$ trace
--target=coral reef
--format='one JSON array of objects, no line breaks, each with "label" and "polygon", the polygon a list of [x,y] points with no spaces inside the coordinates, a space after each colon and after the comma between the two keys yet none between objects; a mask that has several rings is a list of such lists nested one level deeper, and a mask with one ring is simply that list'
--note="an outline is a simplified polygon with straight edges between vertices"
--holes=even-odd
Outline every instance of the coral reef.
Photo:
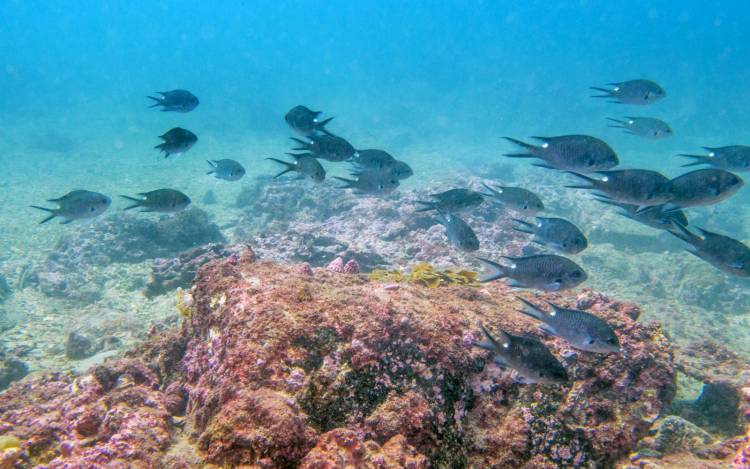
[{"label": "coral reef", "polygon": [[626,353],[621,355],[578,354],[558,339],[543,338],[565,364],[573,380],[565,386],[520,385],[490,362],[485,352],[470,345],[478,338],[477,322],[518,333],[538,334],[535,323],[516,313],[514,294],[499,282],[477,288],[457,284],[434,289],[405,281],[398,289],[360,276],[253,261],[252,253],[211,261],[199,269],[192,290],[182,292],[187,313],[179,330],[154,330],[150,339],[122,359],[97,366],[84,376],[50,374],[16,383],[0,396],[0,434],[20,438],[23,459],[47,467],[127,467],[164,467],[236,466],[313,468],[348,467],[607,467],[631,451],[674,396],[674,373],[669,343],[656,324],[646,325],[633,320],[635,308],[588,291],[575,298],[552,295],[539,296],[564,305],[584,304],[615,326]]},{"label": "coral reef", "polygon": [[210,243],[189,249],[181,253],[177,257],[166,259],[156,259],[152,267],[152,274],[144,292],[147,297],[151,298],[163,294],[181,287],[188,287],[192,282],[198,268],[210,260],[228,257],[232,255],[239,255],[247,246],[243,244],[229,245],[218,243]]},{"label": "coral reef", "polygon": [[101,267],[114,263],[136,263],[155,258],[171,258],[188,249],[208,243],[224,242],[224,238],[219,229],[210,219],[207,213],[195,206],[172,216],[164,216],[157,220],[128,213],[120,214],[98,221],[90,230],[76,231],[61,237],[53,251],[42,265],[36,267],[31,275],[42,291],[48,296],[68,299],[84,303],[91,303],[100,299],[106,277],[98,274]]}]

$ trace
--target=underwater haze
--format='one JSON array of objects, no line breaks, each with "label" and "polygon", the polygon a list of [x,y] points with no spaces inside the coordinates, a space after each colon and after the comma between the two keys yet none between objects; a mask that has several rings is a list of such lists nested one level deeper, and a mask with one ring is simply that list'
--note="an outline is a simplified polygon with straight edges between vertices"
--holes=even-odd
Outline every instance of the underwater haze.
[{"label": "underwater haze", "polygon": [[[341,1],[40,1],[2,0],[0,8],[0,318],[0,393],[13,382],[49,371],[83,372],[178,324],[197,269],[215,259],[238,259],[248,245],[261,260],[391,279],[433,268],[458,283],[499,282],[573,305],[584,287],[640,306],[640,322],[658,321],[674,344],[679,373],[672,414],[691,419],[692,405],[711,379],[686,371],[679,354],[731,357],[738,371],[750,368],[750,190],[742,184],[718,188],[705,178],[685,184],[698,194],[679,194],[674,182],[664,183],[664,199],[638,200],[648,181],[628,180],[619,191],[569,188],[588,184],[569,170],[600,179],[602,175],[538,157],[557,144],[533,137],[584,135],[602,140],[616,153],[619,164],[605,168],[658,171],[667,180],[715,164],[725,146],[743,146],[735,167],[718,167],[726,177],[750,178],[750,29],[750,3],[741,1]],[[647,80],[666,93],[642,106],[614,95],[630,80]],[[717,438],[743,434],[739,414],[712,418],[727,425],[711,426],[704,415],[690,420]],[[632,219],[656,206],[664,218],[684,213],[687,221],[654,227]],[[565,218],[573,224],[542,233],[533,216]],[[519,259],[553,254],[575,264],[531,266]],[[437,205],[440,192],[468,188],[473,195]],[[563,227],[579,237],[579,249],[561,245]],[[508,359],[495,361],[523,377],[533,365],[509,365]],[[168,108],[169,91],[188,91],[171,99],[188,108]],[[562,278],[576,268],[586,272],[581,279]],[[321,150],[324,141],[340,143],[337,151]],[[587,151],[573,149],[566,157],[584,159]],[[619,351],[619,343],[612,342],[595,350]],[[519,386],[544,386],[524,376]],[[541,338],[571,339],[549,330]],[[499,189],[510,186],[526,189],[533,195]],[[539,146],[530,150],[508,139]],[[318,127],[305,132],[300,121]],[[441,283],[429,276],[428,287]]]}]

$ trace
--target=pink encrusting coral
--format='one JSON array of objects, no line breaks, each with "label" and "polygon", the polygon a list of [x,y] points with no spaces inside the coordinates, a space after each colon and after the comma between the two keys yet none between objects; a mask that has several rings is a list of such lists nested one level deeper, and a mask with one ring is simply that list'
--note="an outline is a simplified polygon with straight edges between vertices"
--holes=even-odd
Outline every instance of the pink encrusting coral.
[{"label": "pink encrusting coral", "polygon": [[[499,282],[477,288],[465,286],[431,288],[403,282],[397,290],[359,276],[317,269],[313,277],[298,267],[257,262],[249,255],[210,263],[199,270],[192,290],[193,304],[179,331],[157,334],[127,359],[99,366],[83,378],[55,375],[15,383],[0,399],[1,433],[19,436],[30,466],[61,467],[230,467],[374,468],[481,467],[607,467],[629,454],[673,397],[675,386],[670,345],[657,324],[645,325],[633,320],[633,307],[587,291],[577,298],[554,295],[538,296],[563,305],[585,304],[615,327],[625,354],[597,355],[575,352],[562,340],[543,338],[565,365],[572,379],[568,385],[521,385],[490,362],[486,352],[472,346],[480,322],[490,329],[538,335],[535,322],[513,311],[518,305],[513,293]],[[178,440],[192,453],[180,460],[171,450]]]}]

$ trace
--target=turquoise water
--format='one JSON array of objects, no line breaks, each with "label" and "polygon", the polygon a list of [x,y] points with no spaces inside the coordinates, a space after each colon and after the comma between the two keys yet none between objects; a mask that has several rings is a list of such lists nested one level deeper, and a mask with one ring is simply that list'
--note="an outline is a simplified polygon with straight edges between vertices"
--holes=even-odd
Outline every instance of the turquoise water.
[{"label": "turquoise water", "polygon": [[[619,153],[622,167],[646,167],[673,176],[683,173],[677,153],[700,153],[700,147],[748,143],[750,57],[747,53],[749,4],[737,1],[437,2],[66,2],[3,1],[0,5],[0,156],[2,165],[0,217],[0,273],[16,286],[25,266],[43,264],[61,236],[90,229],[102,220],[85,223],[37,225],[43,214],[28,207],[81,187],[113,196],[169,187],[181,190],[212,215],[219,226],[230,225],[243,214],[233,203],[239,192],[276,173],[279,167],[263,158],[284,156],[292,133],[282,118],[289,109],[301,103],[335,118],[328,129],[346,138],[357,148],[383,148],[409,163],[416,173],[400,190],[425,189],[469,176],[506,175],[504,183],[520,182],[543,193],[553,207],[557,197],[581,201],[580,208],[567,202],[565,215],[583,223],[609,212],[561,188],[561,179],[521,161],[500,157],[514,147],[498,137],[584,133],[604,139]],[[732,280],[683,253],[664,236],[608,215],[587,258],[601,275],[591,275],[590,286],[646,304],[648,318],[664,319],[677,336],[724,334],[733,348],[747,353],[747,283]],[[150,300],[133,293],[149,274],[148,263],[110,266],[101,300],[81,306],[21,286],[6,307],[26,325],[4,340],[35,343],[33,368],[65,366],[60,349],[64,334],[101,313],[133,340],[146,321],[173,313],[173,295]],[[668,289],[656,295],[645,272],[670,268],[675,256],[721,290],[725,284],[738,299],[727,302],[720,297],[696,306]],[[588,87],[635,78],[651,78],[667,89],[667,98],[648,107],[617,105],[590,98]],[[705,226],[742,240],[750,239],[750,194],[747,189],[719,206],[689,211]],[[661,141],[642,140],[606,126],[605,117],[654,116],[669,122],[676,135]],[[177,88],[185,88],[199,96],[200,106],[188,114],[163,113],[147,108],[146,94]],[[153,148],[161,134],[175,126],[187,127],[200,137],[195,147],[177,159],[163,160]],[[221,183],[206,175],[206,159],[236,158],[249,172],[240,183]],[[608,242],[607,230],[664,241],[646,252]],[[200,203],[207,190],[213,191],[221,203],[210,206]],[[116,216],[125,203],[116,199],[102,219]],[[324,164],[331,175],[346,175],[346,165]],[[723,326],[706,332],[704,318]],[[232,231],[224,230],[230,241],[242,241]]]}]

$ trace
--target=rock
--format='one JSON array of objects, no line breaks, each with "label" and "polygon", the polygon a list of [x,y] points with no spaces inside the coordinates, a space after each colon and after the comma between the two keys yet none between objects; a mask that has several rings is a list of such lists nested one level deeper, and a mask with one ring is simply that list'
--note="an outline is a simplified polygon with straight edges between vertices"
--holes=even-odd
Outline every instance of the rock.
[{"label": "rock", "polygon": [[99,352],[103,347],[103,343],[98,342],[83,334],[76,332],[70,332],[67,338],[65,348],[65,354],[68,359],[73,360],[79,360],[87,358]]},{"label": "rock", "polygon": [[0,304],[10,297],[12,293],[12,290],[7,281],[1,274],[0,277]]},{"label": "rock", "polygon": [[704,430],[692,423],[678,416],[667,416],[656,421],[650,431],[649,436],[639,443],[638,450],[644,452],[647,456],[652,457],[687,451],[693,453],[704,453],[713,441],[712,436]]},{"label": "rock", "polygon": [[0,350],[0,391],[4,390],[13,382],[19,380],[28,374],[29,371],[27,365],[22,361],[16,357],[4,351]]},{"label": "rock", "polygon": [[201,204],[210,205],[216,204],[217,203],[217,199],[215,194],[214,191],[209,189],[204,195],[201,200]]},{"label": "rock", "polygon": [[413,447],[409,446],[402,435],[395,436],[382,446],[372,441],[363,441],[361,434],[352,430],[336,429],[321,436],[316,446],[305,456],[300,465],[300,469],[313,469],[333,467],[346,467],[367,469],[386,468],[398,468],[425,469],[429,467],[427,458],[423,455],[417,453]]}]

